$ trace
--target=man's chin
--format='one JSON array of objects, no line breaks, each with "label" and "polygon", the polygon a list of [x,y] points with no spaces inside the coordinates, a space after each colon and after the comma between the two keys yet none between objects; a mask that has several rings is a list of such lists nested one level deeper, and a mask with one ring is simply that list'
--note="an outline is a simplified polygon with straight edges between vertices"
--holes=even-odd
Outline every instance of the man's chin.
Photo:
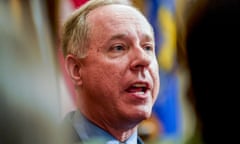
[{"label": "man's chin", "polygon": [[151,110],[146,111],[145,109],[144,111],[142,110],[140,111],[139,109],[138,111],[135,115],[136,119],[145,120],[151,117]]}]

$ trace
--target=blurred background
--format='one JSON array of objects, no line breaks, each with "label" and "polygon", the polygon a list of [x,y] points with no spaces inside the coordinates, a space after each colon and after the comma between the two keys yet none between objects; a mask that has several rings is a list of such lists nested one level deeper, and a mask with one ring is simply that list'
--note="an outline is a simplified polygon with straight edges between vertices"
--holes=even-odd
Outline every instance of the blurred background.
[{"label": "blurred background", "polygon": [[[236,98],[238,94],[236,82],[239,74],[237,69],[238,61],[238,54],[236,50],[240,47],[238,42],[239,36],[239,0],[131,0],[132,4],[141,10],[154,28],[156,41],[156,51],[160,69],[161,89],[150,119],[142,122],[139,128],[139,134],[147,144],[213,144],[217,142],[229,143],[238,139],[233,130],[237,124],[237,107]],[[64,143],[66,134],[58,130],[58,125],[67,112],[75,109],[75,96],[74,89],[64,69],[62,53],[60,49],[59,36],[63,22],[70,13],[88,0],[0,0],[0,143],[6,144],[59,143]]]}]

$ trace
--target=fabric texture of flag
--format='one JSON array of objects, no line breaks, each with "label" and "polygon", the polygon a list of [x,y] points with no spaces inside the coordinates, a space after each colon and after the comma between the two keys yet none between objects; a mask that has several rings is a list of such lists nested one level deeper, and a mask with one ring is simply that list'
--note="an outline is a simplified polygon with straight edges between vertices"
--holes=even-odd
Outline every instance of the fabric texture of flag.
[{"label": "fabric texture of flag", "polygon": [[145,1],[145,13],[148,19],[153,27],[155,33],[156,45],[156,51],[158,59],[160,70],[160,80],[161,86],[159,95],[156,103],[153,108],[153,112],[158,118],[161,123],[162,128],[162,132],[159,139],[178,139],[181,135],[181,112],[179,90],[179,79],[177,73],[176,50],[176,34],[175,11],[175,0],[152,0],[150,1]]}]

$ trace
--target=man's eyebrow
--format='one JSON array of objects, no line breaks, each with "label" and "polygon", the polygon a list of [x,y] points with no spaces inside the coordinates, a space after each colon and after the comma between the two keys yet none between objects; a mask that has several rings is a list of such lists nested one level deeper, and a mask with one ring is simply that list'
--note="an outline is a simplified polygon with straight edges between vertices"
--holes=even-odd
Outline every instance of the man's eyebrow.
[{"label": "man's eyebrow", "polygon": [[153,37],[149,35],[145,34],[144,36],[143,34],[143,40],[148,41],[154,41],[154,37]]},{"label": "man's eyebrow", "polygon": [[122,38],[126,37],[127,34],[121,33],[123,34],[119,34],[113,35],[110,39],[110,41],[118,39],[124,39]]},{"label": "man's eyebrow", "polygon": [[[128,35],[123,33],[122,34],[118,34],[114,35],[110,38],[110,41],[118,39],[122,39],[126,37]],[[144,40],[148,41],[152,41],[155,39],[153,37],[147,34],[144,34],[142,38]]]}]

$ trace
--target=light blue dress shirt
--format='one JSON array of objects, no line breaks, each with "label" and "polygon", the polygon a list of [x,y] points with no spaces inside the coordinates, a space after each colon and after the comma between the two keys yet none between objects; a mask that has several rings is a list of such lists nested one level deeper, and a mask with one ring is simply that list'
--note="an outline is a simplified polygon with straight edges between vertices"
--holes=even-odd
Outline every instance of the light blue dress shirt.
[{"label": "light blue dress shirt", "polygon": [[[110,134],[99,127],[90,121],[78,111],[76,111],[73,117],[73,126],[77,132],[84,144],[122,144],[121,142],[120,142],[116,139]],[[132,135],[124,144],[137,144],[137,131],[132,134]]]}]

